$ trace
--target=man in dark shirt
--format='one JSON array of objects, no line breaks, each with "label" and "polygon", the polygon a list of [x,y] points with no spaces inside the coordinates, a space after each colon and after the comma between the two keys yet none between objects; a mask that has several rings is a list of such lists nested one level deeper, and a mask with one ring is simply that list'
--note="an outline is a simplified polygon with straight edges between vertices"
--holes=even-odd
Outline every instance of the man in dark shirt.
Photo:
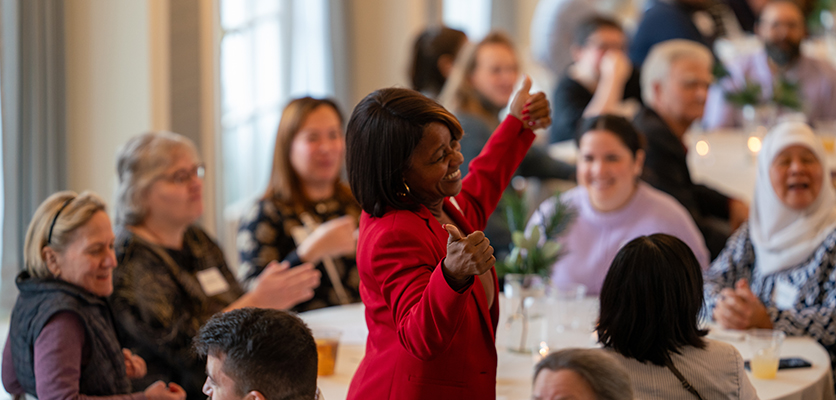
[{"label": "man in dark shirt", "polygon": [[552,116],[553,123],[550,129],[550,139],[551,143],[574,139],[578,127],[582,119],[616,111],[624,99],[633,98],[639,101],[640,93],[638,73],[631,64],[625,53],[626,38],[620,25],[614,20],[599,16],[594,16],[583,21],[575,31],[571,51],[574,63],[568,67],[557,86],[553,97]]},{"label": "man in dark shirt", "polygon": [[710,188],[692,182],[686,160],[687,149],[682,140],[683,135],[693,122],[702,116],[708,89],[713,79],[711,72],[713,57],[709,49],[698,43],[681,39],[666,41],[653,47],[642,69],[642,90],[645,106],[636,116],[633,122],[636,128],[645,135],[647,140],[646,159],[643,178],[653,186],[673,196],[690,212],[702,234],[713,259],[719,254],[732,230],[736,229],[748,216],[748,206],[739,200],[733,199]]}]

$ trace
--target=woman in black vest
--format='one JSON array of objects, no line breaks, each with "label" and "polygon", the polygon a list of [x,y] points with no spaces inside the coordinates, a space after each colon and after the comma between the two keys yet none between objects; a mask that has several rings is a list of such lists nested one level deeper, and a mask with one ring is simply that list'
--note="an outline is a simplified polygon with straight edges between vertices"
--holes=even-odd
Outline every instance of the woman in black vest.
[{"label": "woman in black vest", "polygon": [[20,293],[12,312],[9,336],[3,353],[2,380],[5,389],[16,397],[25,393],[43,400],[91,397],[106,397],[115,399],[184,400],[185,392],[180,386],[157,381],[143,392],[131,393],[130,379],[145,375],[146,367],[143,359],[120,347],[107,298],[113,291],[112,272],[116,266],[113,231],[102,200],[88,191],[80,195],[67,191],[54,194],[39,206],[28,228],[24,250],[25,270],[18,275],[16,283]]}]

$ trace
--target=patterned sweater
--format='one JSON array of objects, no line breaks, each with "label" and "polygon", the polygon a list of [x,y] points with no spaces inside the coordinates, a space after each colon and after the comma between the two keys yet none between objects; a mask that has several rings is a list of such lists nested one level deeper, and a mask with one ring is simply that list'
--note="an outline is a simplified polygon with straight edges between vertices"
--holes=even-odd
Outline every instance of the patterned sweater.
[{"label": "patterned sweater", "polygon": [[781,330],[792,336],[809,336],[815,339],[826,348],[831,358],[832,367],[836,366],[836,320],[836,231],[830,233],[817,249],[802,264],[768,275],[762,274],[756,263],[754,250],[749,233],[749,226],[746,222],[732,236],[723,250],[706,273],[705,280],[706,314],[711,316],[722,288],[733,287],[736,281],[744,278],[748,280],[752,291],[764,303],[774,325],[774,329]]}]

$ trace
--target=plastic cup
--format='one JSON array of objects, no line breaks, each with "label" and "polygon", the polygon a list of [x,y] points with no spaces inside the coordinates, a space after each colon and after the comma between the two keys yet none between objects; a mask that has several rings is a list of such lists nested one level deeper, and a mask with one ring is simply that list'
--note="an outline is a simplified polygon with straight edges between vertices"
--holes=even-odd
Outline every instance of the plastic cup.
[{"label": "plastic cup", "polygon": [[759,379],[774,379],[777,373],[780,356],[780,352],[782,344],[786,336],[785,332],[774,330],[752,330],[747,333],[747,341],[752,352],[752,358],[750,361],[750,366],[753,377]]},{"label": "plastic cup", "polygon": [[584,310],[580,310],[580,307],[586,294],[587,288],[585,285],[577,283],[565,283],[558,286],[552,287],[549,294],[550,300],[555,306],[553,316],[556,319],[554,325],[557,332],[561,332],[581,329],[581,315],[584,314]]},{"label": "plastic cup", "polygon": [[313,333],[317,349],[318,361],[317,376],[328,376],[334,374],[341,331],[334,329],[314,329]]}]

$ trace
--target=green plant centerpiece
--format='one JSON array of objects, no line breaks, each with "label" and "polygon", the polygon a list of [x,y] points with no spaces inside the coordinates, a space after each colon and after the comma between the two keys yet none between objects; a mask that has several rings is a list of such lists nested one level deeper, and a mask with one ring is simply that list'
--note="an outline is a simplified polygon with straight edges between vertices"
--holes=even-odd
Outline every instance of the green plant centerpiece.
[{"label": "green plant centerpiece", "polygon": [[504,291],[512,306],[512,311],[505,323],[509,333],[508,349],[519,353],[528,353],[532,350],[528,345],[529,327],[530,319],[538,316],[530,313],[537,300],[545,297],[551,268],[564,252],[558,240],[577,215],[574,210],[560,199],[560,192],[555,193],[552,197],[555,203],[555,211],[527,230],[529,211],[525,199],[515,191],[507,191],[502,200],[505,218],[512,237],[511,251],[505,259],[497,263],[498,274],[505,279]]}]

